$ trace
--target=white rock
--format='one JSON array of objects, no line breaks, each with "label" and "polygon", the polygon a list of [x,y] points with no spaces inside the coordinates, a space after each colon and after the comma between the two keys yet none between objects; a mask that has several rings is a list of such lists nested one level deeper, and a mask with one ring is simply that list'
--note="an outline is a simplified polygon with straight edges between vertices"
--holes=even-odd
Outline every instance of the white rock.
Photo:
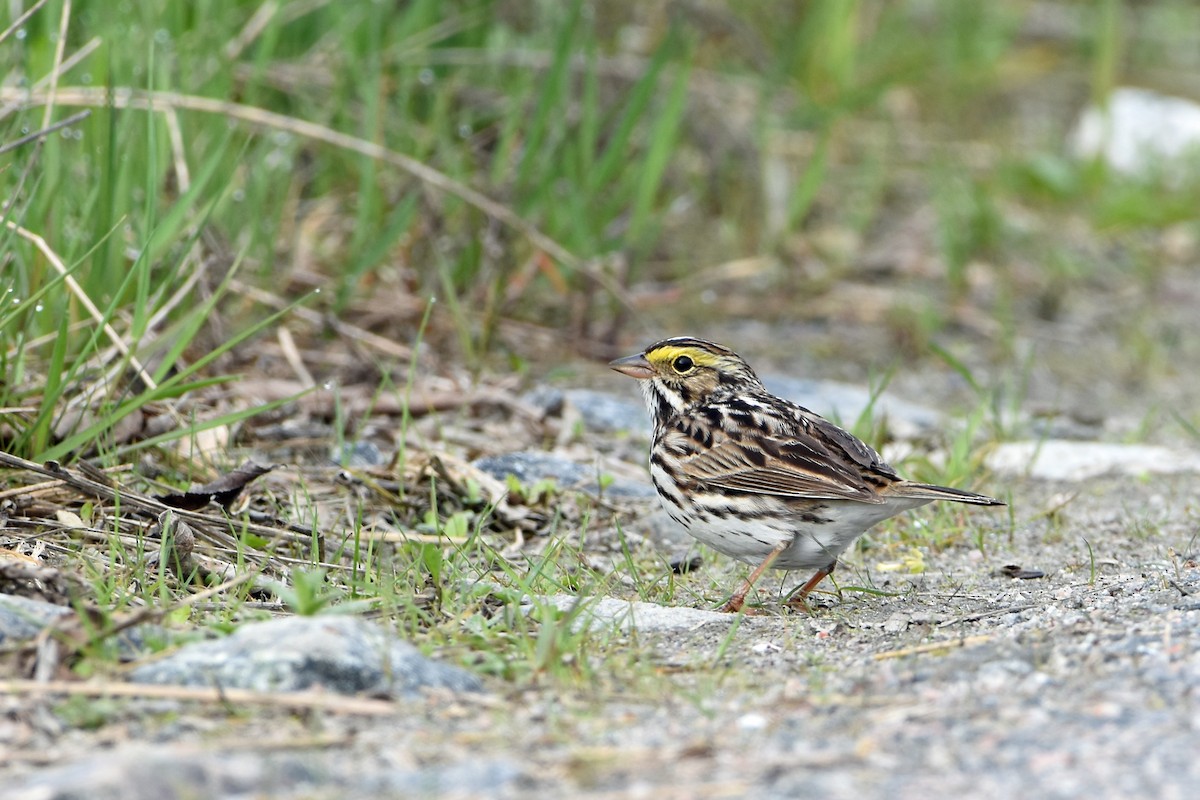
[{"label": "white rock", "polygon": [[768,720],[766,716],[760,713],[755,712],[751,712],[745,714],[738,718],[736,724],[738,729],[742,731],[757,731],[765,729],[768,724]]},{"label": "white rock", "polygon": [[1084,111],[1071,134],[1070,145],[1072,152],[1079,158],[1101,157],[1113,170],[1132,176],[1151,174],[1181,159],[1200,156],[1200,104],[1181,98],[1173,97],[1142,89],[1123,87],[1112,91],[1107,109],[1093,106]]},{"label": "white rock", "polygon": [[[581,627],[612,626],[622,630],[636,630],[643,633],[656,632],[689,631],[708,624],[715,624],[725,627],[732,625],[739,615],[685,607],[669,607],[645,602],[620,600],[613,598],[602,598],[597,601],[584,599],[584,606],[576,623]],[[579,602],[579,598],[568,595],[556,595],[542,599],[565,612]]]},{"label": "white rock", "polygon": [[1061,440],[1046,440],[1005,443],[998,446],[988,455],[985,463],[990,470],[999,474],[1024,475],[1038,479],[1062,481],[1081,481],[1107,474],[1126,475],[1200,473],[1200,454],[1161,446]]}]

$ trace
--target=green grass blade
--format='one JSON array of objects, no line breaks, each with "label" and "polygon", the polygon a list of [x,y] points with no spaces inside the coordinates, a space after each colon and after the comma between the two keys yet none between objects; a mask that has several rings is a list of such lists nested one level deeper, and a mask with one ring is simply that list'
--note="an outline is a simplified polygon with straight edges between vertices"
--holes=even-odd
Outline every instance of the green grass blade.
[{"label": "green grass blade", "polygon": [[630,224],[629,237],[635,243],[641,239],[654,218],[654,205],[665,174],[674,154],[688,99],[689,71],[681,67],[674,77],[674,81],[660,114],[650,130],[648,150],[639,167]]}]

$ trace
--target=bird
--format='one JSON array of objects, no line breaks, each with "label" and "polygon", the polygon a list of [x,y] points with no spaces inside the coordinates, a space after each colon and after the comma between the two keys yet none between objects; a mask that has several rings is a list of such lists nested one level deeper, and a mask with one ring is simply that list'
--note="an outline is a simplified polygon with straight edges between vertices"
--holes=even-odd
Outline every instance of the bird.
[{"label": "bird", "polygon": [[905,480],[872,447],[820,415],[769,392],[745,359],[726,347],[697,337],[679,336],[653,343],[640,353],[610,361],[610,368],[637,380],[654,426],[648,465],[652,481],[665,511],[696,539],[719,552],[755,567],[721,610],[741,612],[747,595],[767,568],[816,571],[789,603],[807,609],[806,596],[834,570],[842,553],[869,528],[900,513],[939,500],[983,506],[1004,506],[999,499],[959,489]]}]

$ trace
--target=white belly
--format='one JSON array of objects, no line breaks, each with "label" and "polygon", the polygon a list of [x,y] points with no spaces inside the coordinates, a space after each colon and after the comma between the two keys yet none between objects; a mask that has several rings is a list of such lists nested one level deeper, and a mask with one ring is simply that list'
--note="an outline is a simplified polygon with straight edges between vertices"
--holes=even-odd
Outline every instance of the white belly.
[{"label": "white belly", "polygon": [[664,509],[695,538],[717,551],[756,566],[781,543],[791,543],[771,565],[780,569],[823,569],[834,563],[847,548],[870,527],[905,510],[923,505],[931,501],[892,497],[886,504],[873,504],[844,500],[823,501],[807,515],[779,498],[763,495],[745,495],[692,500],[672,488],[668,492],[678,501],[678,505],[666,497],[661,499]]}]

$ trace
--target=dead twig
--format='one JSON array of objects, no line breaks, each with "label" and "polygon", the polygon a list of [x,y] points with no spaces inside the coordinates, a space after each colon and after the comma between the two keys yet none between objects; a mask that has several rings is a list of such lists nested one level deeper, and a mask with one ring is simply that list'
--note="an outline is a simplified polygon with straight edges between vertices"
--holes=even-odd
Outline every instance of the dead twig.
[{"label": "dead twig", "polygon": [[87,118],[91,114],[91,110],[84,110],[68,117],[43,129],[38,130],[7,143],[0,145],[0,155],[20,147],[32,141],[40,139],[54,132]]},{"label": "dead twig", "polygon": [[27,10],[22,13],[2,32],[0,32],[0,44],[17,30],[35,13],[46,4],[47,0],[36,0]]},{"label": "dead twig", "polygon": [[1035,604],[1025,604],[1003,608],[972,613],[944,621],[938,624],[938,627],[947,627],[967,622],[974,622],[989,617],[1001,615],[1009,613],[1015,613],[1033,608]]},{"label": "dead twig", "polygon": [[343,714],[370,716],[394,714],[397,710],[396,703],[378,699],[346,696],[312,691],[306,692],[271,693],[229,688],[206,688],[111,682],[91,682],[9,680],[0,682],[0,694],[19,696],[61,695],[95,697],[120,697],[179,700],[222,705],[234,704],[320,710]]},{"label": "dead twig", "polygon": [[234,527],[270,538],[310,542],[312,534],[302,535],[292,531],[245,521],[234,521],[223,515],[209,514],[173,508],[168,504],[117,485],[105,475],[103,481],[78,474],[53,461],[43,465],[0,451],[0,466],[32,472],[55,479],[83,494],[110,502],[120,502],[122,506],[159,516],[163,511],[172,510],[179,517],[203,531],[218,544],[236,547],[248,557],[265,561],[268,555],[245,545],[239,545],[226,533],[223,537],[219,532]]},{"label": "dead twig", "polygon": [[280,325],[277,330],[277,339],[286,361],[292,369],[304,390],[308,390],[316,387],[316,381],[306,366],[293,337],[285,325]]},{"label": "dead twig", "polygon": [[988,642],[995,638],[993,634],[985,634],[944,641],[928,643],[874,654],[874,660],[884,660],[932,653],[936,653],[974,646]]},{"label": "dead twig", "polygon": [[[407,360],[414,356],[410,348],[354,325],[302,306],[296,306],[291,309],[291,313],[298,318],[317,327],[329,327],[340,335],[360,342],[376,350],[399,360]],[[249,286],[234,278],[230,283],[230,289],[268,307],[283,310],[294,303],[258,287]]]},{"label": "dead twig", "polygon": [[235,61],[242,53],[268,26],[279,9],[279,3],[275,0],[268,0],[259,7],[243,27],[239,34],[227,43],[223,49],[223,54],[228,61]]}]

